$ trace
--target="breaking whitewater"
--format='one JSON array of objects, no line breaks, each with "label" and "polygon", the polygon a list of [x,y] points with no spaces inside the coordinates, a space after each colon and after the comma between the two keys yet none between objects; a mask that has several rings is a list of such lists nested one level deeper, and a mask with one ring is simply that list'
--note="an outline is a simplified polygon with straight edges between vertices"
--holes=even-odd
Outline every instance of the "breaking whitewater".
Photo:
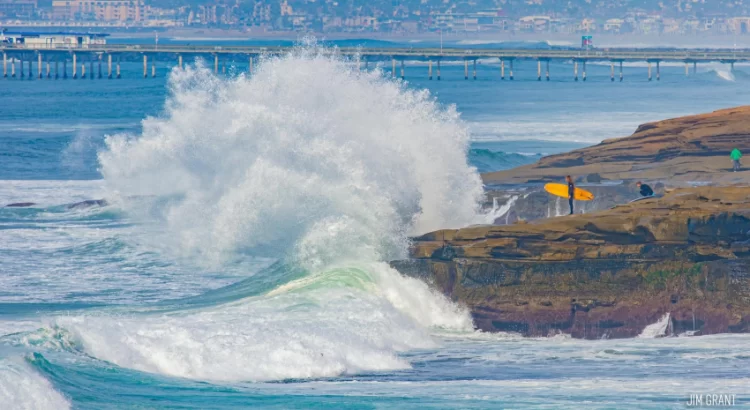
[{"label": "breaking whitewater", "polygon": [[[686,338],[671,337],[661,320],[634,340],[578,341],[562,336],[532,340],[509,334],[486,334],[474,331],[469,313],[415,279],[403,277],[386,263],[406,255],[409,236],[436,229],[491,222],[497,215],[482,212],[483,187],[476,169],[468,164],[469,133],[454,107],[441,106],[430,93],[387,78],[380,71],[364,72],[349,61],[313,47],[302,47],[289,55],[264,59],[252,77],[219,78],[199,64],[171,73],[168,98],[160,115],[143,120],[141,133],[110,135],[98,158],[103,181],[3,181],[0,198],[5,203],[31,199],[40,205],[30,208],[0,208],[0,285],[0,400],[11,408],[197,407],[202,408],[271,407],[529,407],[578,408],[583,401],[614,407],[674,407],[699,389],[718,393],[746,391],[750,375],[748,337],[739,335]],[[80,200],[107,197],[106,206],[65,206]]]}]

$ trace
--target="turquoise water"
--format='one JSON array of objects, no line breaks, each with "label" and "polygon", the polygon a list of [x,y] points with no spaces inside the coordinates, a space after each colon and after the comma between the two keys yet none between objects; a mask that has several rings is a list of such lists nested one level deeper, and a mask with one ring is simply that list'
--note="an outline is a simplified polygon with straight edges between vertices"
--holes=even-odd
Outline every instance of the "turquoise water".
[{"label": "turquoise water", "polygon": [[[482,185],[473,167],[486,172],[521,165],[539,157],[629,134],[642,122],[745,104],[747,76],[714,65],[687,79],[680,67],[662,67],[662,82],[646,82],[645,67],[626,67],[626,83],[609,83],[609,66],[590,66],[588,82],[574,83],[569,64],[553,65],[553,81],[537,83],[534,63],[516,65],[516,81],[500,81],[497,63],[480,63],[478,80],[463,81],[463,66],[444,66],[442,81],[427,81],[425,65],[408,65],[406,85],[400,86],[379,73],[364,75],[351,70],[347,63],[304,53],[264,64],[253,79],[216,77],[198,68],[168,77],[168,67],[160,67],[157,79],[139,79],[139,65],[125,65],[122,80],[0,80],[0,96],[5,103],[0,122],[0,204],[32,202],[31,208],[0,208],[0,397],[6,408],[551,408],[684,408],[691,394],[735,394],[739,405],[750,403],[750,353],[745,335],[689,337],[667,334],[666,320],[653,324],[634,340],[579,341],[560,335],[537,339],[474,332],[468,312],[389,268],[384,261],[404,256],[407,235],[443,227],[486,222],[494,217],[475,210]],[[103,197],[105,206],[69,205]]]}]

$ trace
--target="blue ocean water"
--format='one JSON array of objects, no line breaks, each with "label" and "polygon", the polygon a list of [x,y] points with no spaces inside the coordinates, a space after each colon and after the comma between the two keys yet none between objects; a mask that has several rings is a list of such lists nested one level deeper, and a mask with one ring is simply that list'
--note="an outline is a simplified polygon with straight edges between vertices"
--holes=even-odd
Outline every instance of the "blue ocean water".
[{"label": "blue ocean water", "polygon": [[[471,207],[482,193],[475,167],[482,172],[503,169],[534,161],[541,155],[565,151],[630,133],[642,122],[745,104],[747,76],[715,64],[686,79],[682,66],[663,66],[661,82],[647,82],[645,66],[626,66],[625,83],[609,82],[609,66],[589,66],[589,81],[574,83],[570,64],[552,64],[552,81],[537,82],[535,63],[517,63],[515,81],[500,81],[498,63],[482,60],[476,80],[463,80],[463,65],[444,65],[441,81],[427,79],[425,64],[408,64],[405,86],[391,80],[389,71],[360,74],[347,63],[306,53],[264,63],[251,80],[240,77],[245,66],[229,67],[229,79],[198,67],[170,74],[171,66],[159,66],[157,79],[140,79],[140,64],[124,65],[122,80],[0,80],[0,97],[5,103],[0,122],[0,204],[32,202],[31,208],[0,207],[0,399],[9,408],[506,408],[684,408],[691,394],[736,394],[738,404],[750,404],[750,354],[747,336],[666,337],[667,319],[652,324],[638,339],[582,341],[560,335],[537,339],[473,331],[469,314],[414,280],[401,277],[383,262],[402,256],[410,233],[487,221]],[[106,197],[106,206],[69,205]]]}]

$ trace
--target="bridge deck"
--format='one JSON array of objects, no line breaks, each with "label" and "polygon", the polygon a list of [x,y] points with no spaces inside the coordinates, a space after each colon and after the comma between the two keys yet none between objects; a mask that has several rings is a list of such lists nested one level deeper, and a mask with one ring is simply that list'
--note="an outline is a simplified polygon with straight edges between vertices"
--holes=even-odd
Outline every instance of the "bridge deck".
[{"label": "bridge deck", "polygon": [[[345,56],[360,56],[365,59],[381,59],[450,60],[471,60],[485,58],[513,59],[603,61],[664,61],[709,62],[714,61],[729,62],[750,61],[750,50],[699,50],[695,49],[669,50],[596,49],[590,50],[562,49],[551,50],[517,49],[418,48],[348,48],[322,49],[326,52],[336,52]],[[221,46],[199,45],[146,45],[124,44],[89,45],[78,47],[69,47],[58,45],[18,45],[0,44],[0,51],[11,55],[23,53],[76,53],[89,54],[94,53],[115,54],[178,55],[182,54],[189,55],[203,54],[208,55],[243,55],[282,54],[290,51],[293,47]]]}]

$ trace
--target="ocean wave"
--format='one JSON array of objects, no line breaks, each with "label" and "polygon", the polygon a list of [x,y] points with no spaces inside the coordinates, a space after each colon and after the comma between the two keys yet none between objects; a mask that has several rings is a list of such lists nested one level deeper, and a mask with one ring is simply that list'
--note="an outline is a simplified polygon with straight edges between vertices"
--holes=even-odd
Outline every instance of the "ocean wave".
[{"label": "ocean wave", "polygon": [[732,82],[736,81],[735,73],[730,70],[714,70],[715,75],[719,78],[725,81],[728,81]]},{"label": "ocean wave", "polygon": [[110,316],[105,314],[55,318],[55,325],[70,333],[75,345],[87,354],[127,368],[185,378],[222,381],[257,381],[328,377],[365,372],[405,369],[411,366],[397,352],[420,348],[433,348],[437,346],[427,329],[431,326],[471,330],[471,321],[467,313],[434,294],[423,282],[403,277],[384,263],[356,268],[344,267],[323,271],[288,283],[267,294],[194,310],[178,310],[174,312]]},{"label": "ocean wave", "polygon": [[523,153],[509,153],[494,151],[486,149],[471,149],[469,152],[469,161],[471,165],[475,166],[480,173],[484,173],[508,169],[534,162],[541,158],[541,154]]},{"label": "ocean wave", "polygon": [[103,180],[69,180],[65,181],[53,180],[0,180],[0,207],[11,203],[24,202],[33,202],[39,207],[48,207],[78,202],[95,198],[101,198],[105,193]]},{"label": "ocean wave", "polygon": [[452,44],[463,46],[474,46],[477,48],[500,48],[511,49],[515,48],[520,49],[547,49],[557,47],[559,46],[548,41],[537,41],[533,40],[525,41],[504,41],[490,40],[471,39],[467,40],[461,40],[451,43]]},{"label": "ocean wave", "polygon": [[325,55],[313,48],[301,48],[286,56],[262,60],[253,77],[218,78],[202,65],[173,72],[164,116],[143,121],[143,135],[110,135],[100,159],[112,206],[124,210],[158,251],[219,269],[234,258],[261,256],[281,262],[234,285],[191,298],[158,304],[149,309],[103,310],[52,319],[52,327],[62,329],[84,354],[130,369],[200,380],[257,381],[323,377],[410,368],[400,352],[438,346],[431,329],[473,330],[469,312],[454,304],[419,280],[402,276],[383,261],[406,255],[409,235],[442,227],[456,227],[485,220],[478,207],[484,193],[478,173],[467,163],[468,131],[453,107],[444,108],[426,91],[413,91],[377,72],[360,72],[343,60]]},{"label": "ocean wave", "polygon": [[63,395],[56,391],[49,381],[37,373],[21,358],[5,358],[0,360],[0,400],[5,408],[16,409],[67,409],[71,407],[70,403]]}]

